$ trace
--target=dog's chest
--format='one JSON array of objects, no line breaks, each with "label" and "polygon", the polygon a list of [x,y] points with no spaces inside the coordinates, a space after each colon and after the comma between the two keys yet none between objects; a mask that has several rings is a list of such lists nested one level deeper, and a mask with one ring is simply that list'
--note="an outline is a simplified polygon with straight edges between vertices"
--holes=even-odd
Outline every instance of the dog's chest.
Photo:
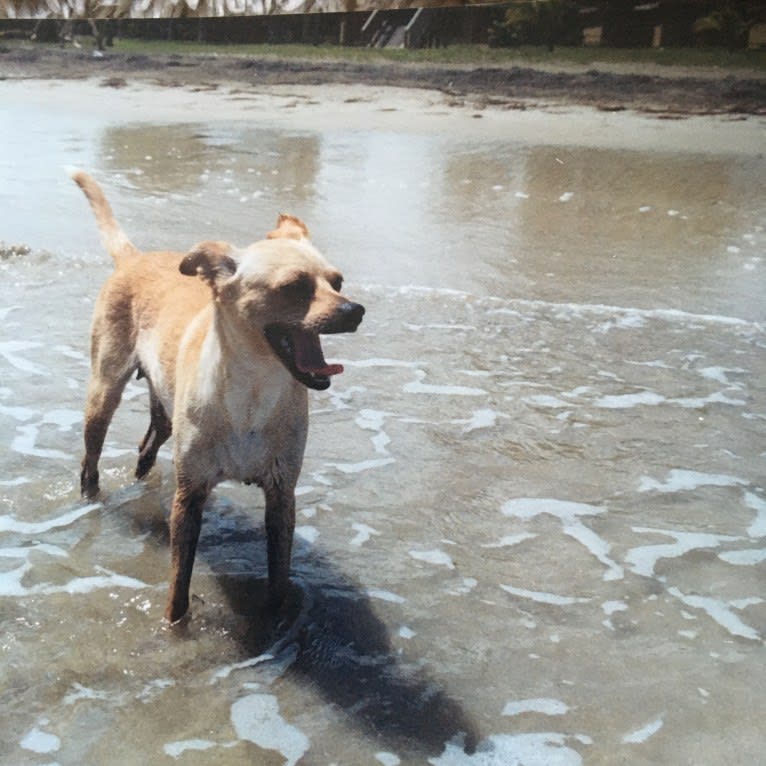
[{"label": "dog's chest", "polygon": [[[257,398],[239,396],[237,392],[232,392],[226,397],[227,427],[221,431],[216,449],[216,460],[225,478],[252,483],[262,484],[278,470],[278,466],[289,456],[289,462],[293,462],[302,440],[299,434],[304,418],[299,417],[300,409],[296,402],[285,402],[280,390],[271,391],[266,387],[259,390]],[[302,446],[297,457],[302,457]]]}]

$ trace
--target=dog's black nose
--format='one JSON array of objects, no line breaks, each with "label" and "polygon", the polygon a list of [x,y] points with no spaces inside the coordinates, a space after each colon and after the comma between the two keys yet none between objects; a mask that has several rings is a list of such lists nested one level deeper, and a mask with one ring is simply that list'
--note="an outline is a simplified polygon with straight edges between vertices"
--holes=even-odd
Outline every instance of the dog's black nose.
[{"label": "dog's black nose", "polygon": [[333,320],[321,331],[327,333],[337,333],[354,332],[362,321],[365,310],[362,305],[347,301],[338,306],[335,312]]},{"label": "dog's black nose", "polygon": [[360,324],[365,313],[365,309],[361,304],[349,302],[346,302],[339,307],[339,311],[349,325],[353,325],[354,329]]}]

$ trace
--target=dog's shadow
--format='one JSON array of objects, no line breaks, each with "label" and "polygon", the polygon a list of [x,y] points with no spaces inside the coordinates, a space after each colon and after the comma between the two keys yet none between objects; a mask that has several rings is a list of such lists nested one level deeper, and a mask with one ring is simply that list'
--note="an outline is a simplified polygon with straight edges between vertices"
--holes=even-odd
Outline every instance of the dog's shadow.
[{"label": "dog's shadow", "polygon": [[[222,598],[220,609],[192,597],[192,611],[203,618],[227,622],[245,660],[265,654],[291,657],[286,677],[307,684],[373,739],[395,751],[421,757],[441,755],[447,742],[462,739],[466,753],[474,752],[478,738],[477,727],[459,703],[448,695],[440,683],[415,662],[410,663],[393,648],[388,628],[376,612],[369,595],[318,548],[296,536],[293,550],[292,585],[287,602],[276,615],[267,608],[266,563],[266,536],[260,511],[246,512],[217,492],[207,504],[197,555],[211,569]],[[153,518],[133,519],[145,532],[150,525],[152,538],[163,544],[167,542],[167,526],[159,514]]]}]

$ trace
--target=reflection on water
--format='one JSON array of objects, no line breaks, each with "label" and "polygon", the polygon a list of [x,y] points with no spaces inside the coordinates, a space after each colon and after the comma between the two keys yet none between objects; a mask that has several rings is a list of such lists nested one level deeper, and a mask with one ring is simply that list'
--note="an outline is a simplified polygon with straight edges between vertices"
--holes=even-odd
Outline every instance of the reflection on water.
[{"label": "reflection on water", "polygon": [[[747,764],[761,758],[761,670],[766,618],[761,572],[766,556],[766,499],[762,466],[766,403],[763,319],[763,159],[609,151],[365,132],[281,132],[227,125],[79,126],[73,118],[42,154],[78,145],[72,164],[88,164],[104,182],[117,216],[137,243],[183,247],[209,236],[245,242],[269,230],[280,210],[300,214],[369,312],[357,336],[327,338],[326,353],[347,368],[329,391],[312,396],[312,427],[299,493],[293,592],[281,615],[263,610],[265,559],[260,495],[236,484],[220,487],[206,515],[193,585],[193,619],[184,633],[161,626],[168,563],[166,516],[174,487],[167,449],[146,484],[133,483],[134,448],[145,429],[147,398],[141,382],[130,383],[107,442],[103,465],[104,501],[85,505],[76,491],[89,317],[96,288],[110,268],[81,195],[69,181],[42,183],[44,156],[28,179],[36,202],[4,218],[2,239],[31,243],[33,255],[1,262],[0,436],[6,446],[0,473],[0,587],[2,634],[0,760],[4,763],[436,764],[720,763],[731,756],[733,742]],[[21,184],[24,135],[17,135],[0,171]]]},{"label": "reflection on water", "polygon": [[159,125],[149,127],[111,126],[104,130],[101,142],[102,171],[112,177],[116,174],[127,174],[132,185],[143,192],[163,197],[171,193],[207,194],[206,184],[212,171],[221,173],[227,186],[237,185],[237,189],[227,189],[228,193],[240,194],[240,199],[257,199],[263,192],[262,187],[276,186],[300,201],[311,196],[320,158],[318,153],[319,141],[317,136],[303,136],[298,140],[275,132],[242,134],[241,130],[187,126],[180,129],[176,126]]}]

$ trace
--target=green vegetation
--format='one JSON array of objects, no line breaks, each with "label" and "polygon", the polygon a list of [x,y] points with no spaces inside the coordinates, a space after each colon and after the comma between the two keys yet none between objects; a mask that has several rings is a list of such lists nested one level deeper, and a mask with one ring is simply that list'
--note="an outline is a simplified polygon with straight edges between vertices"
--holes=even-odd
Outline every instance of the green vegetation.
[{"label": "green vegetation", "polygon": [[342,61],[352,63],[397,62],[411,64],[424,64],[462,66],[588,66],[600,64],[625,66],[653,64],[665,66],[714,67],[737,69],[766,70],[766,50],[740,50],[730,51],[724,48],[659,48],[556,47],[552,52],[544,46],[523,46],[512,48],[491,48],[485,45],[456,45],[445,48],[421,49],[376,49],[327,45],[314,46],[301,44],[262,45],[252,44],[211,44],[191,42],[157,41],[143,41],[135,39],[116,39],[114,51],[138,55],[200,54],[221,56],[262,57],[290,60]]}]

